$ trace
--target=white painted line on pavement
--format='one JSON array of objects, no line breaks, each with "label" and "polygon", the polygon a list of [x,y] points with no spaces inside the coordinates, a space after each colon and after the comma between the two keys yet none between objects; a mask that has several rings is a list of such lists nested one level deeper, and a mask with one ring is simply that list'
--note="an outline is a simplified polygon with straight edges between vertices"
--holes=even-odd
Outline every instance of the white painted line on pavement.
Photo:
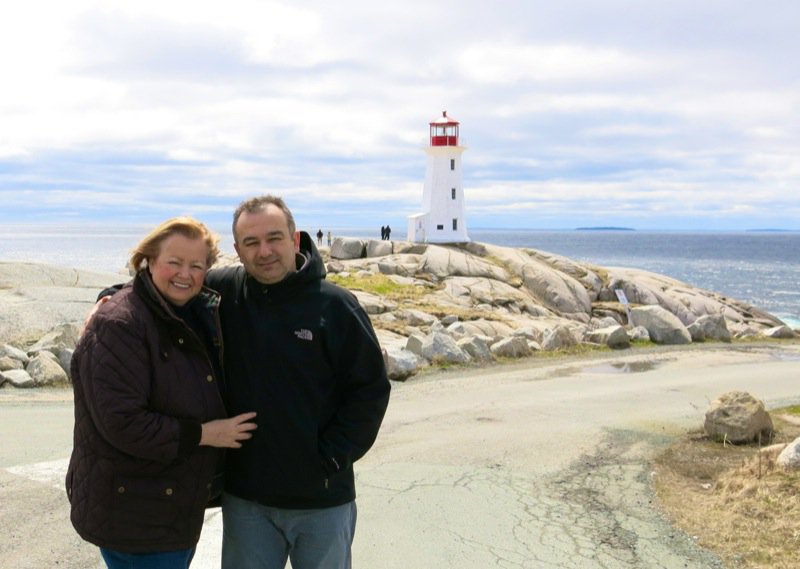
[{"label": "white painted line on pavement", "polygon": [[[206,511],[200,542],[198,544],[196,553],[191,565],[191,569],[218,569],[220,565],[222,530],[222,517],[220,508],[214,508]],[[4,468],[7,472],[57,489],[64,490],[64,482],[69,462],[68,458]],[[104,567],[102,560],[97,567]]]}]

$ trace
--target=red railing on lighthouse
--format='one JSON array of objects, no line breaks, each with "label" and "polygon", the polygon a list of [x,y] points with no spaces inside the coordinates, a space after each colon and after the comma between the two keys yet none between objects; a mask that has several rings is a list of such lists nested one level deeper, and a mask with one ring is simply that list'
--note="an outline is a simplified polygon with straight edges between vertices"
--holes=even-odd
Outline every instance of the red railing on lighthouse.
[{"label": "red railing on lighthouse", "polygon": [[447,116],[444,110],[442,116],[436,120],[430,123],[430,146],[458,146],[458,140],[459,122]]}]

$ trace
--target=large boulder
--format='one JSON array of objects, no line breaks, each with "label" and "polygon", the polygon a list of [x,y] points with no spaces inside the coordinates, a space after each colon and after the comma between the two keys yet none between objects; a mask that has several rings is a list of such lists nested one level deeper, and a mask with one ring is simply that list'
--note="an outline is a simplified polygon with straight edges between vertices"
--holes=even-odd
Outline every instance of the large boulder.
[{"label": "large boulder", "polygon": [[331,258],[336,259],[357,259],[365,256],[365,242],[360,239],[345,237],[336,237],[333,242],[331,247],[330,254]]},{"label": "large boulder", "polygon": [[393,254],[392,242],[385,240],[369,240],[366,245],[366,257],[381,257]]},{"label": "large boulder", "polygon": [[21,361],[10,357],[11,356],[0,356],[0,371],[6,371],[16,369],[23,369],[24,365]]},{"label": "large boulder", "polygon": [[721,315],[703,315],[698,318],[691,324],[687,328],[691,335],[693,341],[718,340],[716,341],[731,342],[731,334],[727,326],[726,319]]},{"label": "large boulder", "polygon": [[800,469],[800,438],[797,438],[789,444],[781,451],[776,460],[777,464],[787,470],[796,470]]},{"label": "large boulder", "polygon": [[384,361],[387,369],[387,374],[390,379],[402,381],[415,374],[420,367],[427,365],[427,362],[420,356],[408,350],[391,346],[383,350]]},{"label": "large boulder", "polygon": [[634,307],[630,310],[634,326],[642,326],[647,329],[650,338],[653,342],[661,344],[689,344],[692,340],[690,333],[682,322],[673,314],[660,306],[655,305],[651,306]]},{"label": "large boulder", "polygon": [[16,388],[31,388],[36,386],[36,383],[29,373],[24,370],[7,370],[9,371],[0,372],[0,385],[3,385],[7,383]]},{"label": "large boulder", "polygon": [[25,351],[8,344],[4,344],[0,346],[0,356],[7,356],[11,358],[19,361],[26,365],[29,361],[29,356]]},{"label": "large boulder", "polygon": [[568,348],[577,345],[578,341],[570,328],[565,325],[559,325],[545,332],[541,345],[541,348],[548,351]]},{"label": "large boulder", "polygon": [[585,338],[589,342],[607,346],[613,349],[629,348],[630,344],[630,340],[624,327],[617,325],[588,331]]},{"label": "large boulder", "polygon": [[531,355],[532,351],[526,339],[521,336],[512,336],[501,340],[491,345],[490,349],[492,354],[497,357],[521,358]]},{"label": "large boulder", "polygon": [[421,348],[422,356],[429,361],[435,363],[450,363],[461,364],[470,361],[470,356],[459,347],[454,339],[447,334],[440,332],[435,332],[425,337]]},{"label": "large boulder", "polygon": [[457,345],[473,359],[477,361],[490,361],[494,359],[493,355],[486,341],[480,336],[469,336],[458,340]]},{"label": "large boulder", "polygon": [[66,373],[59,363],[57,357],[47,351],[43,351],[38,353],[34,356],[26,367],[26,370],[33,379],[36,386],[54,386],[63,385],[69,383],[69,379]]},{"label": "large boulder", "polygon": [[714,400],[705,415],[704,430],[708,436],[718,440],[724,440],[736,443],[744,443],[756,441],[769,441],[773,433],[773,422],[763,403],[747,392],[733,391],[724,394]]}]

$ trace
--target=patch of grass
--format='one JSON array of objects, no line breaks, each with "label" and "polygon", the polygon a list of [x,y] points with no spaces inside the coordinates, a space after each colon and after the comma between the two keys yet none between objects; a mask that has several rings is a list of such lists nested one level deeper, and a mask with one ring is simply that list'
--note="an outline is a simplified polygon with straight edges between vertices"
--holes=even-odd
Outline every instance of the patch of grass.
[{"label": "patch of grass", "polygon": [[[774,463],[782,447],[773,447],[761,450],[755,445],[735,445],[713,442],[701,433],[691,433],[670,447],[655,460],[654,489],[663,509],[676,525],[697,539],[700,545],[714,551],[731,567],[751,569],[789,569],[800,565],[800,472],[783,470]],[[781,420],[779,414],[800,414],[800,406],[771,411],[776,430],[775,442],[789,443],[800,435],[800,426]]]},{"label": "patch of grass", "polygon": [[356,276],[352,275],[344,276],[333,274],[326,277],[330,281],[350,290],[359,290],[381,296],[393,301],[415,300],[424,296],[429,292],[426,288],[415,285],[405,285],[397,283],[384,274],[376,273],[365,276]]},{"label": "patch of grass", "polygon": [[538,357],[555,359],[567,356],[581,355],[608,352],[613,350],[606,345],[586,344],[581,343],[576,345],[555,350],[542,350],[534,353]]},{"label": "patch of grass", "polygon": [[[330,274],[325,278],[349,290],[358,290],[378,295],[396,303],[398,307],[407,309],[412,308],[428,313],[438,318],[450,315],[456,316],[462,321],[476,320],[480,319],[504,322],[505,318],[496,312],[449,305],[440,305],[433,302],[429,297],[430,293],[441,287],[435,286],[405,285],[396,283],[386,275],[377,273],[364,276]],[[376,321],[375,326],[403,334],[405,330],[405,325]]]}]

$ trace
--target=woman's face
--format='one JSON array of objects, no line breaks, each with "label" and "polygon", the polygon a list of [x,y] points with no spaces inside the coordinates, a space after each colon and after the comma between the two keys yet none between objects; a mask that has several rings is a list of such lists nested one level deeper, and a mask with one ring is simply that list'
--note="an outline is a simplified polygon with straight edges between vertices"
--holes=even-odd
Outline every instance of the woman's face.
[{"label": "woman's face", "polygon": [[156,258],[148,262],[153,282],[161,294],[169,301],[175,305],[182,306],[200,292],[207,270],[207,259],[209,251],[207,246],[202,238],[192,239],[179,234],[174,234],[164,240],[161,244],[160,252]]}]

